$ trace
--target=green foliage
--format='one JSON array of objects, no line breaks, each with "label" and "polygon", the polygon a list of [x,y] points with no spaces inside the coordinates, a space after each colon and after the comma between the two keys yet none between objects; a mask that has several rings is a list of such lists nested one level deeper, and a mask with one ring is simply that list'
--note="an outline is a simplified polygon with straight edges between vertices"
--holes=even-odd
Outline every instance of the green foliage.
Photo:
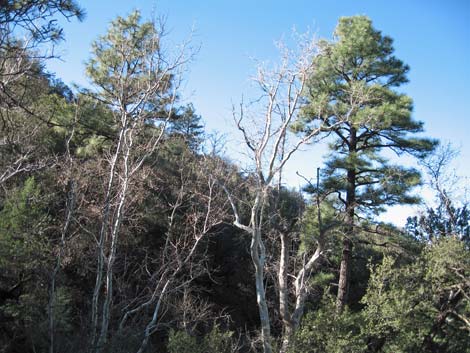
[{"label": "green foliage", "polygon": [[[308,205],[303,215],[301,225],[301,245],[300,250],[302,252],[310,250],[317,245],[316,243],[320,234],[320,227],[318,219],[318,209],[316,205]],[[332,202],[328,200],[324,200],[320,206],[322,229],[329,234],[326,238],[327,243],[326,247],[331,248],[337,241],[337,227],[341,225],[338,213],[335,208]]]},{"label": "green foliage", "polygon": [[203,141],[204,127],[201,116],[197,115],[194,106],[191,104],[189,104],[181,108],[174,118],[169,129],[169,133],[174,135],[181,136],[188,145],[192,151],[197,151]]},{"label": "green foliage", "polygon": [[[420,184],[420,173],[415,169],[391,164],[380,152],[385,149],[389,149],[399,154],[406,152],[421,157],[434,148],[436,141],[422,138],[418,138],[414,135],[423,131],[423,123],[412,119],[412,99],[391,89],[406,82],[407,66],[393,55],[392,39],[373,28],[370,20],[363,16],[341,18],[335,32],[335,40],[331,42],[324,40],[320,42],[320,54],[315,59],[316,69],[310,79],[305,92],[308,104],[303,113],[303,123],[296,127],[296,131],[310,131],[310,124],[321,123],[326,129],[334,126],[333,131],[336,138],[330,146],[332,152],[324,170],[323,188],[326,192],[339,191],[353,195],[355,207],[365,213],[372,212],[376,214],[384,210],[385,205],[416,203],[418,199],[408,193],[412,188]],[[348,199],[348,209],[352,206]]]},{"label": "green foliage", "polygon": [[[48,296],[47,269],[50,262],[51,250],[46,231],[51,220],[45,209],[46,201],[37,182],[34,177],[27,178],[22,187],[18,187],[10,192],[0,212],[0,269],[1,279],[0,290],[5,296],[0,298],[0,316],[9,322],[10,326],[18,335],[17,340],[25,339],[38,348],[47,346],[47,312]],[[59,291],[57,299],[57,312],[63,314],[64,331],[71,329],[65,323],[67,310],[63,305],[68,305],[68,297],[64,291]]]},{"label": "green foliage", "polygon": [[365,324],[363,332],[368,339],[369,345],[373,351],[394,352],[435,352],[469,352],[467,345],[468,333],[463,320],[458,317],[468,318],[470,314],[468,295],[470,289],[465,279],[469,277],[470,269],[469,251],[461,241],[454,239],[445,239],[436,244],[429,245],[414,263],[398,267],[395,260],[386,256],[381,265],[376,267],[371,276],[367,293],[362,302],[367,306],[364,310]]},{"label": "green foliage", "polygon": [[36,347],[40,349],[46,349],[47,345],[47,314],[46,310],[47,304],[47,291],[44,291],[44,288],[37,287],[31,292],[22,294],[17,300],[7,300],[5,304],[0,308],[0,312],[7,318],[11,325],[11,327],[22,333],[22,336],[29,341]]},{"label": "green foliage", "polygon": [[88,96],[83,94],[79,94],[74,105],[74,115],[67,121],[63,125],[67,134],[69,134],[72,128],[75,128],[75,133],[70,143],[72,151],[80,158],[88,158],[100,155],[104,151],[108,149],[112,143],[117,127],[110,109],[104,104],[95,100]]},{"label": "green foliage", "polygon": [[202,353],[203,351],[201,345],[197,342],[197,338],[189,334],[185,331],[180,331],[170,330],[169,340],[167,347],[169,353]]},{"label": "green foliage", "polygon": [[54,307],[53,308],[54,322],[56,333],[61,336],[66,336],[72,333],[74,329],[73,322],[73,307],[72,294],[70,289],[64,286],[55,289]]},{"label": "green foliage", "polygon": [[47,256],[48,252],[47,242],[44,236],[44,228],[47,226],[49,219],[44,210],[43,200],[41,198],[40,188],[33,177],[26,179],[23,187],[17,189],[11,193],[4,203],[3,208],[0,212],[0,266],[8,268],[8,271],[20,272],[28,269],[32,270]]},{"label": "green foliage", "polygon": [[99,93],[88,93],[96,97],[98,101],[102,102],[110,106],[112,110],[127,111],[131,114],[139,114],[142,118],[145,113],[150,113],[145,116],[147,123],[159,118],[166,101],[174,98],[170,92],[172,76],[171,69],[165,66],[170,64],[166,62],[161,51],[160,34],[154,22],[142,22],[140,13],[135,11],[125,18],[119,17],[111,23],[107,33],[92,44],[92,58],[88,61],[86,69],[87,74],[100,91]]},{"label": "green foliage", "polygon": [[[444,210],[443,204],[435,208],[429,207],[420,215],[407,218],[406,228],[409,234],[423,241],[432,241],[443,237],[454,236],[458,236],[468,244],[470,244],[470,211],[467,204],[460,207],[454,206],[450,200],[447,200],[446,210]],[[450,214],[446,211],[450,210]]]},{"label": "green foliage", "polygon": [[316,273],[311,280],[311,285],[318,286],[321,288],[327,288],[329,284],[333,281],[335,277],[333,273],[325,272],[319,271],[321,272]]},{"label": "green foliage", "polygon": [[72,0],[7,0],[2,2],[0,9],[0,25],[6,29],[6,25],[17,26],[30,33],[27,33],[38,42],[57,41],[63,39],[63,33],[62,29],[57,22],[49,19],[56,14],[60,14],[67,18],[77,17],[80,20],[84,18],[84,11],[78,5],[76,1]]},{"label": "green foliage", "polygon": [[360,313],[354,313],[346,309],[340,315],[336,311],[335,299],[328,295],[325,295],[318,309],[314,311],[307,313],[303,319],[300,327],[295,334],[293,344],[288,353],[352,353],[365,352],[366,345],[360,334],[362,318]]},{"label": "green foliage", "polygon": [[470,316],[469,286],[468,281],[470,270],[470,254],[464,243],[458,239],[449,238],[428,246],[411,262],[403,262],[390,256],[385,256],[380,265],[372,266],[367,292],[361,301],[365,308],[358,311],[343,310],[339,315],[333,299],[326,294],[318,308],[307,313],[295,337],[291,352],[338,352],[387,352],[391,353],[420,352],[470,352],[467,344],[469,325],[465,322]]},{"label": "green foliage", "polygon": [[[0,308],[0,312],[8,318],[11,326],[21,330],[26,337],[35,346],[38,351],[46,351],[48,346],[48,318],[47,307],[49,298],[47,289],[43,283],[38,285],[29,287],[30,291],[21,295],[15,300],[7,300],[5,304]],[[63,341],[60,343],[66,345],[66,338],[73,332],[72,317],[72,302],[70,293],[68,289],[64,287],[59,287],[56,292],[54,309],[56,334],[57,341]]]},{"label": "green foliage", "polygon": [[[422,322],[430,322],[432,313],[429,306],[429,300],[424,300],[425,289],[419,281],[424,275],[420,266],[413,268],[406,267],[400,270],[393,268],[394,261],[390,258],[385,257],[381,266],[374,271],[370,279],[368,292],[362,301],[367,305],[364,315],[367,317],[366,332],[372,337],[371,341],[381,343],[385,340],[393,340],[387,344],[387,351],[393,352],[399,351],[419,350],[420,344],[423,340],[427,330],[423,327]],[[418,322],[422,323],[417,327],[413,326]]]},{"label": "green foliage", "polygon": [[233,351],[232,346],[232,338],[233,332],[229,331],[222,331],[218,326],[214,326],[214,328],[206,335],[201,339],[198,338],[189,334],[185,331],[179,331],[171,330],[167,347],[169,353],[229,353]]},{"label": "green foliage", "polygon": [[216,325],[204,338],[203,343],[204,348],[203,352],[212,353],[229,353],[233,352],[232,346],[233,344],[233,331],[222,331],[219,326]]}]

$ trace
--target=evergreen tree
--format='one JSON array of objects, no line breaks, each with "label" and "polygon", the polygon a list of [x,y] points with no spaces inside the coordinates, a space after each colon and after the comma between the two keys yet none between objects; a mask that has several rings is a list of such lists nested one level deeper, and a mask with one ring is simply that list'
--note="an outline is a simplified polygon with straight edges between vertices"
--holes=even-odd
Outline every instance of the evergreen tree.
[{"label": "evergreen tree", "polygon": [[367,340],[369,352],[469,352],[468,339],[470,304],[469,294],[470,288],[468,281],[470,268],[469,250],[462,241],[454,238],[446,238],[427,245],[412,263],[397,267],[398,259],[384,257],[382,264],[373,268],[367,293],[361,301],[367,306],[363,309],[364,327],[360,330]]},{"label": "evergreen tree", "polygon": [[[46,332],[45,328],[46,317],[43,309],[47,302],[47,266],[51,253],[51,249],[48,240],[48,226],[51,221],[45,210],[46,201],[41,188],[32,176],[22,185],[10,190],[10,195],[4,202],[0,211],[0,333],[0,346],[4,347],[6,352],[19,351],[27,351],[27,346],[47,347],[44,337]],[[10,350],[13,346],[17,350]]]},{"label": "evergreen tree", "polygon": [[316,70],[311,77],[306,89],[305,94],[308,104],[304,111],[304,121],[296,127],[300,131],[308,133],[314,125],[319,123],[332,132],[335,138],[330,145],[331,151],[324,174],[326,178],[323,186],[329,191],[337,191],[342,204],[345,216],[345,234],[343,245],[338,294],[338,308],[342,309],[347,302],[349,289],[352,245],[358,216],[377,214],[384,210],[384,206],[415,203],[419,200],[408,192],[420,182],[420,175],[417,170],[398,165],[394,165],[380,153],[385,150],[390,150],[399,155],[406,152],[421,158],[434,148],[436,141],[415,136],[423,130],[423,123],[412,119],[412,101],[410,97],[393,89],[407,82],[408,66],[393,55],[392,39],[373,28],[371,21],[363,16],[341,18],[335,32],[333,41],[324,40],[319,43],[320,53],[315,59]]},{"label": "evergreen tree", "polygon": [[[86,92],[98,102],[104,104],[111,112],[115,134],[113,144],[110,148],[105,185],[107,185],[103,200],[103,209],[98,233],[96,278],[92,299],[92,315],[91,342],[96,353],[101,352],[108,344],[113,298],[113,288],[115,272],[115,262],[119,257],[117,251],[121,236],[121,231],[127,220],[131,199],[138,191],[138,173],[157,155],[168,123],[172,116],[183,67],[188,61],[191,54],[184,44],[172,58],[162,45],[164,38],[163,28],[154,21],[143,22],[139,12],[135,11],[125,18],[119,17],[112,22],[107,33],[92,44],[92,56],[87,65],[87,73],[93,84],[95,90]],[[147,329],[139,352],[144,351],[152,330]],[[103,286],[107,289],[103,295]]]},{"label": "evergreen tree", "polygon": [[194,106],[192,104],[188,104],[180,109],[175,119],[172,123],[170,129],[170,133],[181,136],[190,148],[191,150],[196,151],[202,142],[203,140],[204,127],[201,116],[196,114]]},{"label": "evergreen tree", "polygon": [[54,57],[53,51],[49,50],[48,46],[53,45],[63,39],[63,30],[56,18],[62,16],[68,19],[76,18],[81,21],[85,15],[84,11],[75,0],[2,0],[0,4],[0,106],[17,107],[23,107],[22,94],[18,94],[18,80],[25,78],[29,79],[36,76],[38,71],[38,65],[42,64],[45,60]]},{"label": "evergreen tree", "polygon": [[470,211],[467,204],[460,207],[456,207],[451,204],[449,207],[452,212],[452,215],[448,215],[443,212],[441,205],[439,205],[435,208],[429,207],[420,215],[407,218],[406,230],[412,235],[417,238],[424,241],[433,241],[443,237],[456,236],[470,244]]}]

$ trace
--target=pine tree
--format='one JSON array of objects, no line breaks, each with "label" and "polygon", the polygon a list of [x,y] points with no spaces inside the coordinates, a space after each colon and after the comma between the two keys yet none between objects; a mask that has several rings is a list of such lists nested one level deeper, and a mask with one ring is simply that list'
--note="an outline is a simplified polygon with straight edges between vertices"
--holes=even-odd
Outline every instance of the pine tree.
[{"label": "pine tree", "polygon": [[192,104],[188,104],[180,109],[180,110],[176,115],[175,120],[172,121],[170,129],[170,133],[181,136],[190,149],[194,151],[198,149],[200,145],[203,141],[204,127],[201,116],[196,114],[194,106]]},{"label": "pine tree", "polygon": [[[112,22],[107,33],[92,44],[92,56],[87,65],[87,73],[95,89],[86,93],[98,102],[105,105],[112,113],[115,127],[114,145],[108,150],[110,155],[101,223],[98,237],[96,280],[92,300],[92,324],[91,341],[96,352],[101,352],[108,343],[113,297],[113,280],[121,227],[125,218],[130,195],[134,190],[136,176],[139,171],[156,153],[160,146],[177,97],[177,90],[181,81],[180,72],[191,56],[184,44],[174,58],[167,54],[162,46],[164,32],[160,23],[143,21],[139,12],[135,11],[125,18],[119,17]],[[147,332],[140,351],[145,348],[150,334]],[[102,294],[104,285],[107,290]]]},{"label": "pine tree", "polygon": [[319,42],[320,53],[315,59],[316,70],[311,77],[306,89],[307,106],[304,111],[303,123],[298,126],[299,131],[308,132],[314,124],[320,123],[331,132],[334,138],[330,146],[330,154],[326,165],[324,187],[331,192],[338,192],[345,216],[344,239],[338,293],[338,310],[342,309],[347,302],[350,278],[351,256],[357,217],[381,213],[385,206],[416,203],[418,198],[410,194],[411,189],[420,183],[420,175],[417,170],[399,165],[393,165],[381,152],[391,150],[398,155],[409,153],[420,159],[435,148],[436,141],[415,136],[423,130],[423,123],[412,118],[412,101],[410,97],[393,89],[407,82],[409,67],[393,55],[392,39],[373,28],[371,20],[363,16],[341,18],[335,32],[333,41],[324,40]]}]

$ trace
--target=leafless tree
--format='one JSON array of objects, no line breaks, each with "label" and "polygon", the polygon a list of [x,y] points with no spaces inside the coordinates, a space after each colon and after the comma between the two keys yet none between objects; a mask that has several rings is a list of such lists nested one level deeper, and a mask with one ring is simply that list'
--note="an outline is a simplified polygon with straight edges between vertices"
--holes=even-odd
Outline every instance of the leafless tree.
[{"label": "leafless tree", "polygon": [[450,219],[451,223],[455,223],[455,219],[456,217],[452,208],[452,194],[456,185],[458,185],[458,178],[453,171],[450,170],[450,165],[455,158],[457,157],[459,152],[449,143],[442,145],[432,154],[427,158],[419,162],[424,168],[429,178],[429,185],[436,193],[437,198],[440,205],[444,210]]},{"label": "leafless tree", "polygon": [[[452,167],[452,163],[460,152],[449,143],[441,145],[431,154],[419,163],[423,167],[428,180],[427,184],[434,193],[435,202],[431,202],[426,205],[426,209],[421,211],[417,219],[419,224],[423,227],[425,232],[431,239],[435,236],[441,236],[450,235],[463,237],[468,231],[466,210],[468,209],[468,190],[464,180]],[[439,218],[439,225],[433,224],[433,222],[426,221],[426,218],[432,216],[433,213]]]},{"label": "leafless tree", "polygon": [[79,112],[79,106],[77,101],[75,118],[69,134],[66,139],[65,145],[66,149],[65,158],[65,182],[67,186],[67,193],[65,205],[65,219],[60,234],[60,242],[58,248],[55,264],[52,271],[49,295],[48,311],[49,327],[49,352],[54,353],[55,349],[55,318],[56,294],[56,281],[61,267],[65,249],[67,237],[73,221],[73,215],[75,207],[75,196],[76,198],[75,182],[73,174],[74,159],[70,150],[70,143],[74,136],[75,132],[75,128]]},{"label": "leafless tree", "polygon": [[[265,287],[266,245],[265,217],[270,195],[284,168],[293,155],[301,146],[310,142],[322,131],[321,126],[315,126],[302,138],[294,138],[290,132],[295,129],[302,105],[302,94],[307,80],[314,69],[313,60],[316,53],[316,42],[312,39],[302,35],[298,50],[294,51],[280,45],[282,56],[281,64],[273,69],[259,68],[258,73],[254,80],[261,91],[261,97],[250,105],[240,104],[239,110],[234,110],[233,115],[237,128],[241,132],[253,164],[253,174],[256,179],[253,194],[253,199],[250,204],[250,217],[248,221],[243,220],[239,210],[239,206],[231,191],[225,188],[226,193],[231,204],[234,216],[234,225],[251,235],[250,253],[255,270],[256,291],[261,327],[261,337],[264,353],[272,353],[271,334],[271,324]],[[293,303],[289,303],[287,274],[288,250],[285,236],[281,235],[281,252],[278,272],[280,308],[284,329],[283,350],[287,349],[293,331],[297,326],[302,315],[306,297],[308,278],[313,267],[323,252],[322,243],[312,254],[305,258],[303,265],[295,275],[295,298]],[[288,312],[290,307],[294,308],[292,312]]]},{"label": "leafless tree", "polygon": [[[197,259],[197,254],[201,242],[215,226],[223,221],[225,212],[223,203],[216,201],[217,195],[217,182],[207,172],[207,195],[198,195],[198,191],[185,190],[187,185],[181,184],[180,193],[171,213],[165,246],[162,252],[162,260],[161,271],[155,285],[155,289],[150,299],[135,309],[126,313],[123,319],[122,324],[127,315],[141,309],[145,306],[152,305],[154,309],[151,319],[146,326],[141,346],[137,353],[142,353],[145,349],[151,334],[156,330],[160,312],[165,296],[181,292],[196,278],[206,272],[203,259]],[[188,196],[191,200],[192,209],[184,215],[184,220],[178,220],[184,224],[183,230],[178,232],[178,235],[174,234],[174,217],[179,208],[188,202]]]}]

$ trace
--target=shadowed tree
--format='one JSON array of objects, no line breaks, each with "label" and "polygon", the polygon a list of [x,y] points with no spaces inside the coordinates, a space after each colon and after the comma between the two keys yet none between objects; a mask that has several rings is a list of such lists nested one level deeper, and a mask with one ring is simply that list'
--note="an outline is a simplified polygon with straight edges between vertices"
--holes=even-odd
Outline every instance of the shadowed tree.
[{"label": "shadowed tree", "polygon": [[17,84],[20,79],[37,75],[37,64],[46,59],[56,57],[53,50],[53,45],[63,39],[63,29],[53,17],[60,15],[68,19],[75,18],[82,20],[84,16],[84,12],[74,0],[1,0],[0,5],[0,106],[22,106],[22,85]]},{"label": "shadowed tree", "polygon": [[[54,45],[63,39],[63,31],[56,18],[62,16],[68,19],[76,18],[82,21],[84,13],[75,0],[0,0],[0,149],[2,149],[0,161],[0,185],[4,183],[13,176],[44,167],[44,163],[32,158],[35,153],[32,143],[24,143],[38,141],[41,123],[46,121],[50,125],[54,125],[50,120],[52,104],[45,102],[44,96],[52,97],[47,93],[52,86],[48,80],[43,67],[46,60],[56,56],[53,51]],[[24,124],[29,124],[28,128],[19,128]]]}]

